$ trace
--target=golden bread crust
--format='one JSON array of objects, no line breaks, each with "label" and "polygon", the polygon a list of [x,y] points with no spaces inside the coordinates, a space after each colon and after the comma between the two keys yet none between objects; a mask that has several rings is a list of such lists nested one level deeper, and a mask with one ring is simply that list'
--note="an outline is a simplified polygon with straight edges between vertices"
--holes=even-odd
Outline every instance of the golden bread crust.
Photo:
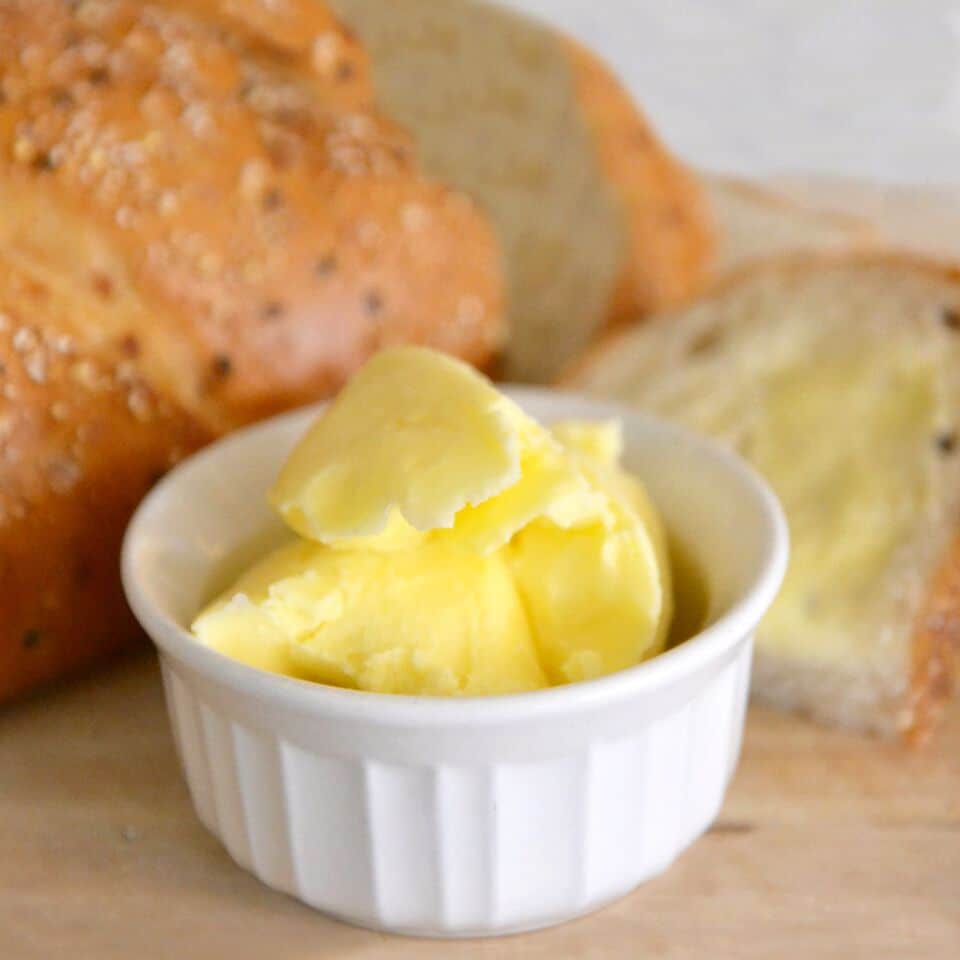
[{"label": "golden bread crust", "polygon": [[610,305],[610,323],[633,322],[647,314],[682,304],[699,290],[707,275],[714,242],[706,198],[694,175],[667,151],[622,85],[601,61],[575,41],[567,39],[566,44],[582,114],[595,140],[601,166],[626,213],[629,237],[628,255]]},{"label": "golden bread crust", "polygon": [[905,739],[912,745],[922,745],[928,741],[941,720],[943,711],[956,690],[958,661],[960,657],[960,535],[956,535],[945,551],[939,566],[930,583],[913,633],[911,645],[911,675],[907,707],[904,711],[902,728]]},{"label": "golden bread crust", "polygon": [[96,301],[63,294],[0,257],[0,584],[0,698],[5,698],[130,643],[137,633],[121,591],[118,560],[122,532],[134,507],[153,482],[182,457],[209,438],[194,420],[152,387],[138,371],[135,361],[139,340],[135,337],[97,344],[80,318],[95,316]]},{"label": "golden bread crust", "polygon": [[[259,4],[202,4],[205,14],[228,8],[234,17],[210,21],[170,6],[112,3],[95,17],[48,0],[0,7],[0,55],[5,95],[0,108],[0,175],[6,183],[0,247],[10,247],[82,287],[94,282],[79,246],[42,235],[36,221],[44,217],[50,234],[90,233],[111,256],[117,276],[107,276],[106,285],[130,285],[162,334],[190,347],[166,366],[154,355],[153,375],[209,426],[224,429],[334,390],[363,359],[383,344],[407,339],[431,343],[481,363],[491,356],[500,341],[500,282],[496,246],[486,223],[467,200],[419,177],[407,136],[369,107],[365,61],[318,3],[285,4],[299,14],[311,43],[305,50],[283,44],[248,18],[239,32],[230,29],[241,12],[261,9]],[[328,91],[350,87],[349,97]]]}]

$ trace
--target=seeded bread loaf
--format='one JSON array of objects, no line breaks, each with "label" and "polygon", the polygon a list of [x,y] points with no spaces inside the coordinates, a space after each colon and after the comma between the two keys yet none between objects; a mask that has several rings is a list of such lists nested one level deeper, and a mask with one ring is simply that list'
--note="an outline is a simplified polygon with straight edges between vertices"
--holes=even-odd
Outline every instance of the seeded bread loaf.
[{"label": "seeded bread loaf", "polygon": [[384,110],[412,132],[426,171],[472,195],[491,216],[504,252],[511,332],[500,373],[507,379],[549,383],[604,327],[680,303],[697,290],[707,270],[711,246],[707,209],[695,179],[667,153],[620,84],[589,52],[549,28],[482,0],[330,0],[331,5],[356,31],[370,57],[376,94]]},{"label": "seeded bread loaf", "polygon": [[695,305],[632,330],[597,348],[567,380],[570,387],[628,402],[681,421],[734,445],[765,474],[783,499],[792,533],[792,559],[782,593],[758,632],[753,689],[761,700],[855,729],[922,740],[930,733],[955,681],[960,624],[960,273],[933,265],[894,257],[866,256],[834,260],[786,259],[744,272]]},{"label": "seeded bread loaf", "polygon": [[243,0],[141,3],[1,0],[0,19],[0,698],[60,674],[136,636],[119,588],[117,546],[130,510],[156,476],[201,443],[247,421],[331,393],[379,346],[405,340],[429,344],[481,364],[489,364],[503,340],[499,252],[491,228],[469,199],[420,175],[407,135],[374,108],[367,58],[359,45],[320,2],[292,0],[279,5]]}]

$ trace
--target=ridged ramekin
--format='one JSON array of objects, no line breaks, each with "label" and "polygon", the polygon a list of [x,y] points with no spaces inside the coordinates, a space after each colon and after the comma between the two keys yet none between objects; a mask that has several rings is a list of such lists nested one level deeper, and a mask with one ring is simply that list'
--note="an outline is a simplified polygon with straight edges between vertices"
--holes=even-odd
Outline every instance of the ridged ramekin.
[{"label": "ridged ramekin", "polygon": [[517,389],[511,395],[539,419],[617,417],[623,422],[627,465],[643,479],[663,514],[673,539],[704,573],[710,598],[709,624],[700,634],[644,664],[595,681],[521,695],[465,699],[438,699],[382,695],[325,687],[258,671],[196,644],[186,627],[203,602],[281,533],[263,497],[286,453],[320,408],[296,412],[231,436],[181,465],[146,498],[129,527],[123,553],[123,578],[132,608],[158,647],[176,745],[198,816],[238,862],[269,885],[350,923],[388,931],[431,936],[496,935],[554,924],[596,909],[665,869],[715,818],[738,758],[748,689],[753,631],[774,597],[786,566],[787,534],[781,511],[765,484],[737,458],[706,440],[638,413],[553,392]]}]

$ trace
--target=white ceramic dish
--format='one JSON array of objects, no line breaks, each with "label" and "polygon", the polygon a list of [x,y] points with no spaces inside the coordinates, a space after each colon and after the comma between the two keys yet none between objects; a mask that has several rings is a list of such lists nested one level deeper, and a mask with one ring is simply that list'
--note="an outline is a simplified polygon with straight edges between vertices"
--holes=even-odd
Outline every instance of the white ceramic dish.
[{"label": "white ceramic dish", "polygon": [[786,564],[787,534],[781,510],[763,482],[738,459],[705,440],[637,413],[553,392],[517,389],[511,395],[543,422],[570,417],[619,417],[624,425],[627,466],[645,481],[674,538],[698,562],[712,597],[710,623],[699,635],[644,664],[595,681],[521,695],[467,699],[438,699],[381,695],[325,687],[258,671],[197,644],[185,629],[203,602],[281,532],[263,497],[286,453],[318,411],[299,411],[234,435],[182,464],[145,499],[126,534],[123,577],[132,608],[159,648],[168,705],[180,758],[198,816],[240,864],[268,884],[348,922],[389,931],[434,937],[502,934],[554,924],[596,909],[665,869],[715,818],[739,755],[755,628],[777,592]]}]

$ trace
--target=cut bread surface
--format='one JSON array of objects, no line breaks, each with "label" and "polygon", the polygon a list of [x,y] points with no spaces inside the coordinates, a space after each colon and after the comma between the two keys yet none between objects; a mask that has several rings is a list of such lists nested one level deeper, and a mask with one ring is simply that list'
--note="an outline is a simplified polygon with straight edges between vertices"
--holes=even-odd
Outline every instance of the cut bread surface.
[{"label": "cut bread surface", "polygon": [[[792,531],[792,558],[782,593],[759,630],[754,685],[758,698],[834,723],[884,734],[905,731],[923,735],[948,687],[950,644],[940,638],[951,632],[960,596],[954,596],[957,577],[950,575],[960,499],[960,285],[954,272],[898,258],[861,257],[841,260],[786,259],[745,273],[700,303],[618,337],[594,353],[569,380],[576,388],[629,402],[687,424],[734,445],[767,477],[784,503]],[[935,637],[928,635],[934,608]]]},{"label": "cut bread surface", "polygon": [[592,55],[542,23],[480,0],[330,0],[331,7],[357,34],[369,55],[378,102],[386,113],[410,131],[425,171],[475,199],[495,223],[506,270],[510,333],[500,371],[505,379],[548,383],[610,323],[674,305],[690,296],[704,275],[709,244],[699,186],[662,147],[620,85]]}]

